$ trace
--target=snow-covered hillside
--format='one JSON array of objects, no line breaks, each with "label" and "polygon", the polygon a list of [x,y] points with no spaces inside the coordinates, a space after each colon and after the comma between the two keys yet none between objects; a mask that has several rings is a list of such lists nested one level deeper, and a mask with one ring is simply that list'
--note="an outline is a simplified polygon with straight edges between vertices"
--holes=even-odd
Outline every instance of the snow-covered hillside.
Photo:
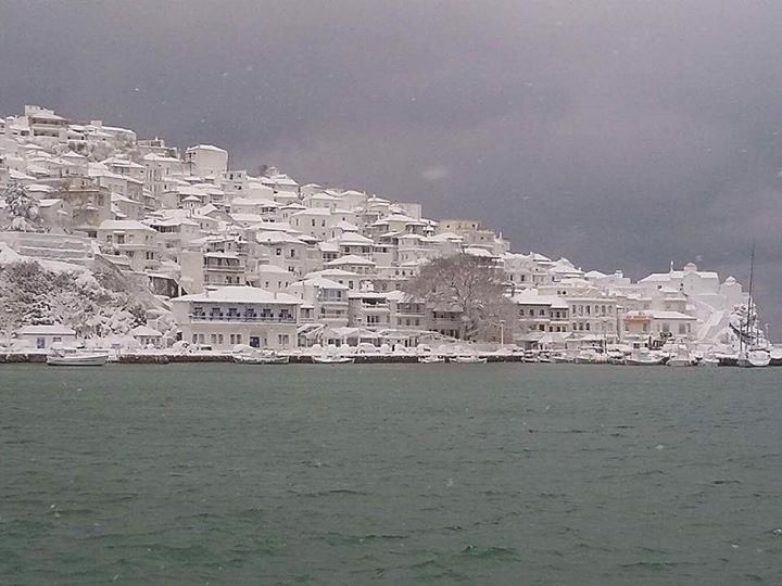
[{"label": "snow-covered hillside", "polygon": [[101,271],[93,272],[85,267],[58,262],[47,261],[19,255],[0,242],[0,334],[9,334],[20,326],[42,324],[62,324],[73,328],[80,337],[123,335],[134,327],[145,323],[147,311],[154,308],[155,300],[151,295],[140,292],[122,275],[117,272]]}]

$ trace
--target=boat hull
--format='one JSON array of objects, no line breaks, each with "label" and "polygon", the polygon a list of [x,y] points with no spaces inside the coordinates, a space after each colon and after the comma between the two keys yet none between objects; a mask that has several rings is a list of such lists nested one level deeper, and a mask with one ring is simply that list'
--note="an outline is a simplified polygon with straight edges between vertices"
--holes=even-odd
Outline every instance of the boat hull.
[{"label": "boat hull", "polygon": [[342,357],[328,357],[312,356],[311,358],[313,363],[318,364],[350,364],[354,362],[354,358]]},{"label": "boat hull", "polygon": [[48,366],[89,366],[93,367],[102,366],[106,364],[108,360],[108,354],[90,354],[92,355],[76,356],[48,356],[46,361]]},{"label": "boat hull", "polygon": [[453,357],[449,359],[449,362],[459,364],[482,364],[487,363],[487,358],[483,357],[484,358],[478,357]]},{"label": "boat hull", "polygon": [[239,364],[260,365],[271,365],[288,364],[289,360],[289,356],[271,356],[267,357],[259,356],[234,356],[234,362]]},{"label": "boat hull", "polygon": [[445,359],[441,357],[419,357],[418,362],[422,364],[437,364],[444,363]]}]

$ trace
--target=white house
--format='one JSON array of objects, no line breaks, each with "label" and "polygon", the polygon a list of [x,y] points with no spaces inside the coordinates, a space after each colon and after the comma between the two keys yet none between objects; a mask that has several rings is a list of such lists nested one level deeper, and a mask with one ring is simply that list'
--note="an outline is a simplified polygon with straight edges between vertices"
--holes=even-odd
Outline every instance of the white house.
[{"label": "white house", "polygon": [[185,162],[193,176],[206,177],[220,178],[228,169],[228,152],[221,148],[211,145],[202,144],[194,146],[188,148],[185,153]]},{"label": "white house", "polygon": [[237,344],[248,344],[255,348],[289,349],[296,346],[296,334],[299,308],[301,301],[292,295],[243,286],[229,286],[205,291],[199,294],[187,295],[172,300],[173,312],[177,324],[181,331],[183,340],[196,344],[208,345],[217,350],[230,350]]},{"label": "white house", "polygon": [[13,337],[21,342],[24,346],[41,350],[49,349],[53,343],[61,343],[65,346],[74,345],[76,340],[76,333],[73,329],[60,325],[29,325],[18,329],[14,333]]}]

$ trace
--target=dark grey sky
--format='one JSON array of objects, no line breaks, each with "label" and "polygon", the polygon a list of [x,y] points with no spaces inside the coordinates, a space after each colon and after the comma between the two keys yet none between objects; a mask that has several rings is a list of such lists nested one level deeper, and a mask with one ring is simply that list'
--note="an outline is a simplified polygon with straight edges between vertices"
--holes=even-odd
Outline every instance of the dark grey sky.
[{"label": "dark grey sky", "polygon": [[651,0],[383,1],[321,1],[55,2],[0,0],[0,112],[15,113],[26,103],[43,104],[76,118],[96,118],[167,138],[174,143],[212,142],[229,148],[236,167],[272,162],[299,180],[369,190],[394,199],[422,201],[431,216],[473,216],[511,236],[516,248],[570,257],[577,265],[609,271],[621,267],[634,277],[691,260],[746,281],[752,238],[758,239],[758,297],[773,333],[782,327],[782,196],[777,172],[782,165],[782,1]]}]

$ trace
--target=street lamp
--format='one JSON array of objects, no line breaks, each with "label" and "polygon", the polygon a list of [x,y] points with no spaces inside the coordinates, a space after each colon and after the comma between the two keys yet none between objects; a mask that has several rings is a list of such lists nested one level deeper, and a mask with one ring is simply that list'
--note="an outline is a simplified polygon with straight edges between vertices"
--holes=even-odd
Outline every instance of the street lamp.
[{"label": "street lamp", "polygon": [[500,330],[501,346],[504,346],[504,332],[505,320],[500,320]]}]

